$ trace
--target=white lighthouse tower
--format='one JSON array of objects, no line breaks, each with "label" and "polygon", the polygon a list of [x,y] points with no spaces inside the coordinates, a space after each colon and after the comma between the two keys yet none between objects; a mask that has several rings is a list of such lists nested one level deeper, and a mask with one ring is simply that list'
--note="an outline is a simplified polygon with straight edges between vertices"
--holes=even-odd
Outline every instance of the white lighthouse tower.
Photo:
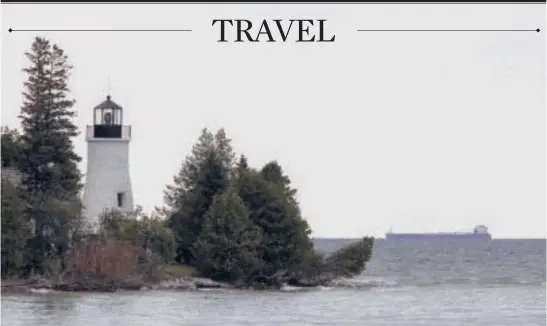
[{"label": "white lighthouse tower", "polygon": [[121,212],[131,212],[134,208],[133,197],[129,169],[129,146],[131,139],[131,126],[123,125],[123,111],[122,107],[113,102],[108,95],[106,100],[94,108],[93,125],[86,128],[86,138],[88,150],[87,163],[87,171],[84,188],[83,199],[84,209],[83,214],[89,226],[95,230],[98,226],[100,215],[108,210],[117,210]]}]

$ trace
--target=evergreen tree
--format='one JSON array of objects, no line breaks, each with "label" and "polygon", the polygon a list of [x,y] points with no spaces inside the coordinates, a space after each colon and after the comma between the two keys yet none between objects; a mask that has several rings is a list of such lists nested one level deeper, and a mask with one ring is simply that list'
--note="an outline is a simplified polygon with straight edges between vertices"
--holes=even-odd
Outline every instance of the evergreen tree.
[{"label": "evergreen tree", "polygon": [[[30,66],[24,70],[28,76],[23,94],[24,100],[20,115],[22,126],[21,142],[22,146],[20,168],[23,175],[21,184],[25,200],[28,204],[26,212],[35,225],[35,235],[30,244],[33,263],[39,272],[44,270],[43,264],[47,258],[53,258],[67,247],[68,243],[60,244],[60,241],[69,241],[70,237],[68,226],[72,227],[79,214],[71,209],[66,210],[56,206],[61,201],[72,207],[79,205],[79,193],[82,187],[81,176],[77,165],[82,159],[75,153],[71,138],[78,135],[78,129],[72,120],[76,114],[72,109],[75,102],[69,98],[68,79],[72,68],[63,50],[46,39],[38,37],[34,41],[30,52],[25,53],[30,62]],[[59,209],[63,210],[63,217],[59,217]]]},{"label": "evergreen tree", "polygon": [[200,233],[203,222],[203,217],[210,207],[214,196],[223,192],[228,186],[231,178],[230,174],[232,169],[234,156],[230,141],[222,128],[214,135],[204,128],[197,142],[193,147],[192,152],[185,160],[178,175],[174,179],[174,185],[169,185],[164,193],[166,206],[163,210],[163,214],[167,217],[169,226],[173,229],[177,242],[177,250],[176,261],[192,264],[194,260],[191,249],[193,244]]},{"label": "evergreen tree", "polygon": [[165,207],[159,210],[163,215],[168,216],[178,211],[181,207],[185,197],[190,193],[197,183],[199,176],[201,167],[209,152],[214,151],[220,159],[224,168],[228,170],[232,168],[234,157],[231,141],[226,135],[224,129],[219,129],[215,135],[205,127],[201,133],[196,143],[192,148],[191,154],[186,157],[177,175],[173,177],[173,185],[167,185],[164,194]]},{"label": "evergreen tree", "polygon": [[72,67],[68,62],[68,58],[62,49],[43,38],[36,38],[30,52],[25,53],[30,62],[30,67],[23,70],[28,74],[28,80],[24,83],[25,89],[23,93],[24,101],[21,111],[22,126],[23,160],[21,167],[24,177],[22,181],[25,189],[30,195],[38,197],[51,196],[62,199],[71,199],[77,197],[81,189],[81,175],[76,165],[82,160],[75,152],[71,138],[78,135],[78,129],[72,120],[77,114],[71,109],[76,101],[69,99],[68,80]]},{"label": "evergreen tree", "polygon": [[227,169],[232,169],[234,163],[235,155],[233,151],[233,148],[231,144],[232,140],[227,137],[225,130],[222,128],[217,131],[214,137],[215,139],[214,144],[215,150],[223,162],[223,166]]},{"label": "evergreen tree", "polygon": [[159,211],[168,217],[181,209],[182,203],[197,182],[200,167],[205,158],[206,154],[214,149],[214,136],[210,131],[205,128],[202,130],[197,142],[192,148],[191,154],[186,157],[177,175],[173,179],[173,185],[167,185],[164,194],[165,207]]},{"label": "evergreen tree", "polygon": [[196,183],[185,195],[181,200],[181,207],[170,216],[170,224],[176,237],[177,243],[177,261],[192,264],[196,261],[191,249],[196,239],[201,232],[203,224],[203,218],[209,209],[213,201],[214,196],[221,193],[229,186],[229,172],[224,166],[221,159],[215,151],[210,151],[205,156],[204,160],[199,167],[199,173],[197,177]]},{"label": "evergreen tree", "polygon": [[284,205],[286,212],[285,218],[290,228],[294,229],[294,233],[290,234],[291,238],[289,242],[293,244],[298,249],[295,253],[293,262],[294,266],[291,273],[297,273],[301,266],[306,261],[316,261],[318,257],[313,248],[313,243],[310,238],[311,230],[308,223],[301,215],[301,211],[297,197],[297,190],[292,187],[290,178],[284,173],[282,167],[275,161],[271,161],[264,166],[261,170],[262,177],[267,181],[274,184],[282,194]]},{"label": "evergreen tree", "polygon": [[285,191],[286,189],[291,195],[296,192],[290,188],[290,179],[283,173],[282,168],[277,161],[271,161],[265,164],[261,170],[261,174],[265,180],[277,184],[282,187]]},{"label": "evergreen tree", "polygon": [[243,154],[235,165],[230,141],[221,128],[215,135],[204,129],[190,156],[188,156],[175,179],[175,184],[167,188],[165,213],[176,240],[176,261],[195,266],[202,276],[237,284],[278,287],[285,283],[300,285],[313,285],[324,284],[334,277],[356,274],[363,270],[369,255],[368,244],[346,248],[334,257],[325,258],[314,249],[310,236],[311,231],[308,224],[301,214],[296,191],[278,163],[274,161],[268,163],[260,171],[250,168]]},{"label": "evergreen tree", "polygon": [[245,155],[240,155],[240,157],[232,172],[232,182],[234,186],[238,189],[241,187],[241,183],[250,170],[248,164],[247,159]]},{"label": "evergreen tree", "polygon": [[197,259],[196,264],[197,270],[203,275],[215,280],[245,285],[258,266],[259,260],[256,251],[260,242],[260,230],[252,222],[249,217],[249,212],[234,189],[230,188],[221,195],[216,195],[210,209],[204,218],[204,225],[202,231],[194,245],[194,252]]},{"label": "evergreen tree", "polygon": [[294,277],[299,269],[313,250],[313,244],[308,236],[310,232],[306,222],[301,218],[289,203],[282,189],[276,184],[269,182],[262,177],[261,173],[251,170],[242,179],[238,190],[241,198],[251,213],[251,219],[262,231],[263,235],[259,250],[262,265],[256,282],[276,284],[287,281]]},{"label": "evergreen tree", "polygon": [[291,187],[291,181],[289,177],[284,173],[282,168],[277,161],[270,161],[262,168],[260,173],[264,179],[280,187],[289,203],[295,211],[296,215],[300,216],[300,210],[298,201],[296,197],[297,195],[297,190]]},{"label": "evergreen tree", "polygon": [[240,154],[240,158],[237,164],[237,170],[241,172],[244,172],[249,170],[248,160],[247,160],[246,156],[242,154],[241,156]]},{"label": "evergreen tree", "polygon": [[2,177],[1,184],[2,188],[1,205],[1,270],[2,278],[20,275],[28,259],[27,257],[26,246],[31,234],[29,221],[24,213],[24,204],[19,195],[17,190],[6,178]]}]

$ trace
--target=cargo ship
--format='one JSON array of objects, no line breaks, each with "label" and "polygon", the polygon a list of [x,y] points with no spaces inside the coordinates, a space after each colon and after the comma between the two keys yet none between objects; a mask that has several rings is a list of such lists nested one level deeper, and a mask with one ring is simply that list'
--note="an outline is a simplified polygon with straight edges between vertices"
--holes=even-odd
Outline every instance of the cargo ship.
[{"label": "cargo ship", "polygon": [[409,240],[432,239],[450,239],[473,240],[491,240],[492,238],[491,234],[488,232],[488,228],[483,225],[476,225],[472,232],[458,232],[436,233],[397,233],[389,232],[385,234],[386,240]]}]

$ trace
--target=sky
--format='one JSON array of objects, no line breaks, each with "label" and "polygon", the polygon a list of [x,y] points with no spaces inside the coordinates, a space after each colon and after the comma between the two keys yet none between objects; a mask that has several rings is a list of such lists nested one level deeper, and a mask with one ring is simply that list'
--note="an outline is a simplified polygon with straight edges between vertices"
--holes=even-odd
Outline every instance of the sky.
[{"label": "sky", "polygon": [[[337,5],[259,4],[238,5],[186,4],[2,4],[2,59],[1,85],[2,125],[17,127],[25,75],[21,70],[28,64],[24,55],[36,35],[46,37],[64,49],[74,67],[69,83],[78,113],[76,120],[82,131],[92,122],[93,107],[103,101],[109,91],[114,101],[124,107],[124,122],[131,125],[130,170],[135,201],[147,211],[162,205],[165,186],[170,184],[203,128],[225,128],[237,154],[245,154],[254,168],[277,159],[298,190],[301,208],[316,237],[358,237],[366,235],[381,237],[391,228],[396,232],[470,231],[476,224],[486,224],[495,238],[537,238],[546,236],[546,75],[545,4],[438,5],[350,4]],[[337,35],[334,43],[218,43],[219,26],[211,26],[213,19],[248,19],[257,24],[264,19],[326,19],[326,33]],[[193,32],[6,32],[9,28],[18,29],[189,29]],[[356,29],[536,29],[541,32],[360,32]],[[74,140],[76,151],[83,157],[82,172],[86,173],[86,146],[84,133]]]}]

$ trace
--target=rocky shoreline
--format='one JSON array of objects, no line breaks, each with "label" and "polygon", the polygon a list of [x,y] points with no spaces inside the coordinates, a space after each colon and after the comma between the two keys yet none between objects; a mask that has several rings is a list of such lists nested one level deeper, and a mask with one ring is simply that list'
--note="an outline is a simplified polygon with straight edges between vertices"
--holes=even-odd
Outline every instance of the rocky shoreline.
[{"label": "rocky shoreline", "polygon": [[[82,277],[68,281],[66,279],[38,277],[24,280],[19,279],[13,280],[3,280],[1,283],[1,293],[29,293],[45,291],[72,292],[106,292],[129,291],[179,290],[220,289],[235,289],[239,287],[233,285],[217,282],[206,278],[190,276],[183,276],[181,277],[171,277],[160,280],[144,282],[138,278],[113,281],[95,277]],[[321,283],[309,282],[287,282],[285,285],[301,288],[314,288],[322,286],[328,286],[330,282]],[[255,286],[254,289],[275,289],[275,287],[269,286]]]},{"label": "rocky shoreline", "polygon": [[3,280],[1,283],[1,289],[2,293],[28,293],[40,290],[48,290],[66,292],[108,292],[125,291],[154,290],[195,290],[207,288],[232,288],[232,286],[207,279],[198,277],[179,277],[155,282],[145,282],[138,280],[122,280],[116,281],[97,279],[81,279],[68,282],[57,279],[37,278],[25,280]]}]

